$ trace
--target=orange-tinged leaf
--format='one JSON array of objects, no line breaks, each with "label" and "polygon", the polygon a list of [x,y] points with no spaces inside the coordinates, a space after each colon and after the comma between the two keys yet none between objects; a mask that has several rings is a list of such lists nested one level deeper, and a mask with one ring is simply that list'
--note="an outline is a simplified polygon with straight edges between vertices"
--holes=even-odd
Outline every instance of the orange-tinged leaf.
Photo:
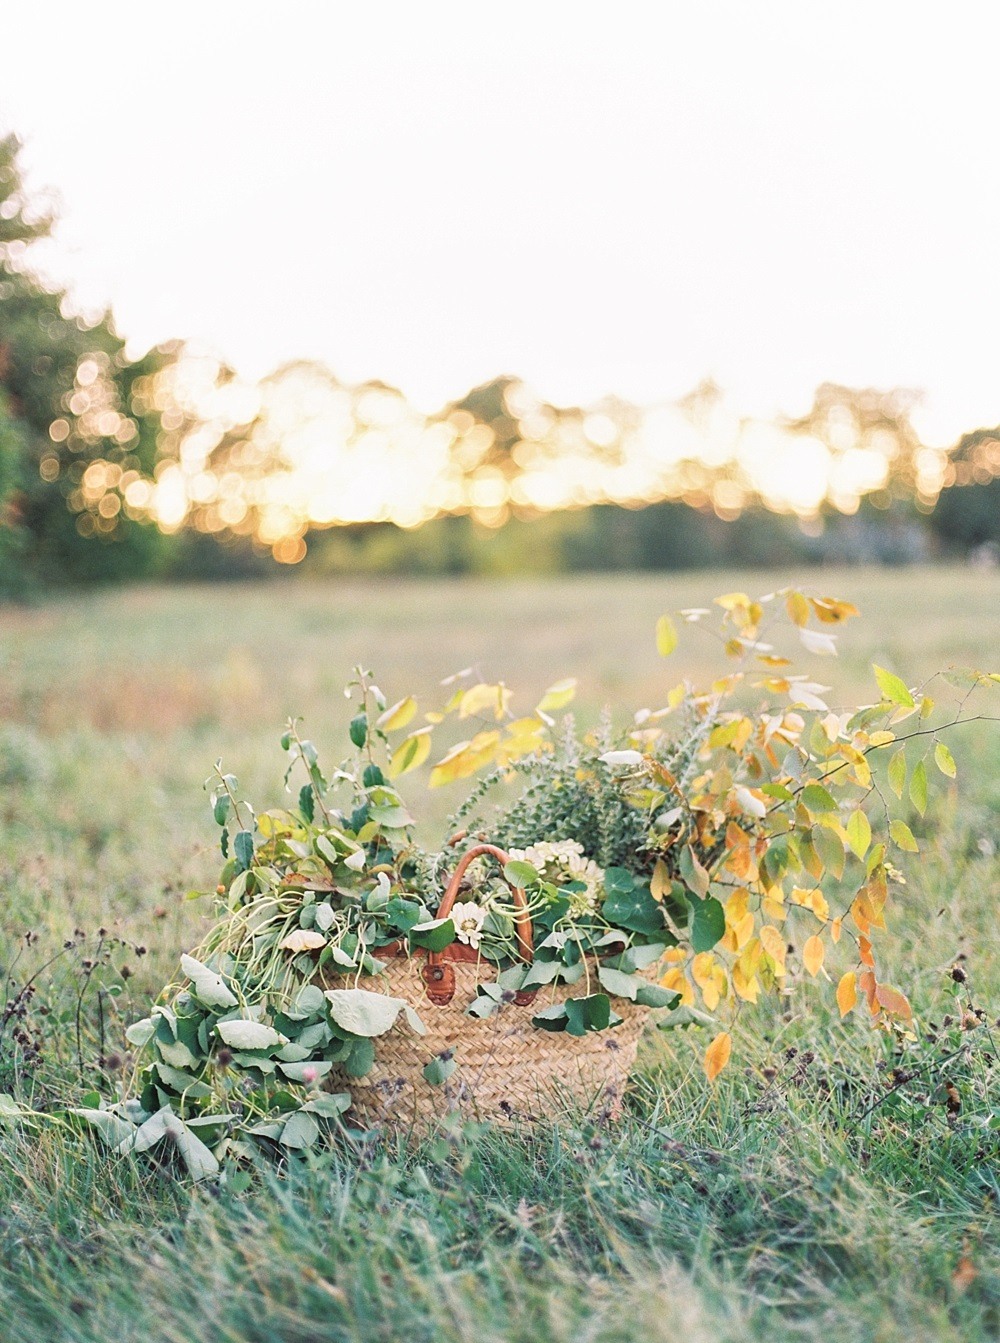
[{"label": "orange-tinged leaf", "polygon": [[677,648],[678,637],[675,625],[668,615],[663,615],[658,620],[656,626],[656,644],[658,653],[662,657],[667,657]]},{"label": "orange-tinged leaf", "polygon": [[836,999],[841,1017],[846,1016],[856,1005],[858,1000],[857,987],[857,974],[853,971],[849,971],[841,977],[836,992]]},{"label": "orange-tinged leaf", "polygon": [[869,939],[862,934],[859,938],[859,952],[861,963],[870,969],[874,970],[875,966],[872,945]]},{"label": "orange-tinged leaf", "polygon": [[908,1020],[912,1018],[912,1009],[906,997],[899,991],[886,985],[878,985],[875,990],[875,998],[879,1005],[888,1012]]},{"label": "orange-tinged leaf", "polygon": [[812,935],[806,942],[803,949],[803,963],[810,975],[815,976],[819,971],[823,964],[825,952],[824,944],[818,935]]},{"label": "orange-tinged leaf", "polygon": [[654,868],[650,884],[651,893],[654,899],[659,902],[670,892],[672,884],[668,869],[662,859],[657,859]]},{"label": "orange-tinged leaf", "polygon": [[398,730],[406,726],[413,718],[417,711],[417,702],[413,696],[406,696],[381,714],[376,721],[376,727],[385,732],[390,732]]},{"label": "orange-tinged leaf", "polygon": [[731,1057],[732,1041],[729,1032],[722,1032],[714,1038],[706,1050],[703,1063],[705,1073],[709,1081],[714,1081],[727,1065]]},{"label": "orange-tinged leaf", "polygon": [[828,597],[823,598],[811,598],[810,602],[819,620],[826,623],[840,623],[853,616],[859,616],[858,607],[849,602]]},{"label": "orange-tinged leaf", "polygon": [[675,967],[668,970],[659,981],[662,986],[679,994],[681,998],[681,1006],[692,1007],[695,1002],[694,988],[680,967]]}]

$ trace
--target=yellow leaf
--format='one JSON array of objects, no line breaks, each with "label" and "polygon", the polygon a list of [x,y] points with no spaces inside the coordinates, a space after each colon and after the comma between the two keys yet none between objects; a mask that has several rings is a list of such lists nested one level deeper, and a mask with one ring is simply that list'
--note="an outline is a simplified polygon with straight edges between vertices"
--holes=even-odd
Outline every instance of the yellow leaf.
[{"label": "yellow leaf", "polygon": [[705,1073],[709,1081],[714,1081],[727,1065],[730,1059],[732,1047],[731,1035],[725,1031],[715,1037],[706,1050],[703,1063]]},{"label": "yellow leaf", "polygon": [[956,763],[950,750],[944,742],[938,742],[934,749],[934,757],[936,765],[940,772],[950,778],[955,778],[957,773]]},{"label": "yellow leaf", "polygon": [[806,942],[803,949],[803,963],[810,975],[815,976],[823,965],[825,951],[823,942],[818,935],[812,935]]},{"label": "yellow leaf", "polygon": [[555,683],[549,687],[536,707],[536,711],[540,713],[550,713],[555,712],[569,704],[575,696],[577,684],[577,678],[568,678]]},{"label": "yellow leaf", "polygon": [[494,685],[479,683],[463,693],[459,707],[459,717],[463,719],[491,711],[499,722],[507,713],[511,692],[501,683]]},{"label": "yellow leaf", "polygon": [[928,798],[928,783],[925,763],[920,759],[912,772],[909,789],[910,799],[918,813],[923,816],[926,810]]},{"label": "yellow leaf", "polygon": [[737,592],[725,594],[716,598],[714,602],[728,612],[739,608],[749,608],[750,604],[750,598],[747,593]]},{"label": "yellow leaf", "polygon": [[376,721],[376,727],[385,732],[398,730],[406,726],[413,718],[417,711],[417,702],[413,696],[407,696],[383,712]]},{"label": "yellow leaf", "polygon": [[483,765],[493,760],[501,735],[499,731],[478,733],[470,742],[457,743],[432,769],[428,785],[433,788],[467,777],[475,772]]},{"label": "yellow leaf", "polygon": [[896,740],[896,736],[893,732],[886,730],[879,730],[870,734],[869,743],[872,747],[880,747],[891,743]]},{"label": "yellow leaf", "polygon": [[909,852],[919,852],[919,847],[908,825],[901,820],[895,820],[890,825],[889,829],[891,838],[900,849]]},{"label": "yellow leaf", "polygon": [[807,624],[810,617],[810,609],[808,601],[801,592],[793,591],[786,597],[786,610],[793,623],[802,628]]},{"label": "yellow leaf", "polygon": [[391,778],[397,778],[417,768],[424,763],[430,754],[432,733],[432,727],[420,728],[408,735],[394,752],[387,771]]},{"label": "yellow leaf", "polygon": [[851,815],[847,822],[846,829],[849,845],[859,859],[863,859],[868,849],[872,836],[871,827],[866,815],[861,809],[857,809]]},{"label": "yellow leaf", "polygon": [[786,952],[786,945],[785,940],[780,931],[772,925],[768,924],[763,926],[760,931],[760,940],[764,950],[774,963],[776,967],[784,968]]},{"label": "yellow leaf", "polygon": [[845,1016],[854,1008],[858,1001],[857,990],[857,977],[855,972],[851,971],[844,974],[839,981],[836,993],[836,998],[841,1017]]},{"label": "yellow leaf", "polygon": [[668,657],[677,647],[678,639],[676,628],[669,616],[663,615],[658,620],[656,626],[656,644],[658,653],[662,657]]}]

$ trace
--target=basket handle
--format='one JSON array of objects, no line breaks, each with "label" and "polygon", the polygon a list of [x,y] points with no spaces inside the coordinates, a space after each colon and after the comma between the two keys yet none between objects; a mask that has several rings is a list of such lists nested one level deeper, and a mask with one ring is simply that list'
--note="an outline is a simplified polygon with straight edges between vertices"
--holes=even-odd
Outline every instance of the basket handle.
[{"label": "basket handle", "polygon": [[[455,991],[455,976],[453,967],[443,959],[443,952],[428,952],[426,964],[422,973],[429,999],[437,1005],[445,1005],[451,1001]],[[455,904],[463,876],[472,862],[482,855],[490,855],[504,866],[510,861],[509,856],[502,848],[489,844],[476,844],[465,853],[454,870],[438,910],[438,918],[447,918]],[[516,912],[515,933],[519,956],[529,964],[533,958],[533,930],[524,889],[509,882]],[[523,1005],[534,997],[533,993],[519,994],[514,999]]]}]

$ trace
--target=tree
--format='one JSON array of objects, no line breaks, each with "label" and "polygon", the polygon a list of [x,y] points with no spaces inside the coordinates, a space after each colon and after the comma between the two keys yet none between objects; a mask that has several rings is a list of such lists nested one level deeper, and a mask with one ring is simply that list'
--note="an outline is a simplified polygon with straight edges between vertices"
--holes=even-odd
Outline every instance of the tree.
[{"label": "tree", "polygon": [[0,554],[5,560],[4,585],[9,593],[42,582],[80,581],[147,573],[155,566],[163,542],[128,503],[128,487],[137,480],[149,481],[157,459],[160,416],[156,406],[143,399],[142,389],[172,355],[158,350],[137,361],[130,359],[108,311],[90,319],[75,311],[66,290],[45,286],[31,263],[31,245],[51,232],[53,216],[27,198],[18,161],[21,145],[15,135],[0,138]]}]

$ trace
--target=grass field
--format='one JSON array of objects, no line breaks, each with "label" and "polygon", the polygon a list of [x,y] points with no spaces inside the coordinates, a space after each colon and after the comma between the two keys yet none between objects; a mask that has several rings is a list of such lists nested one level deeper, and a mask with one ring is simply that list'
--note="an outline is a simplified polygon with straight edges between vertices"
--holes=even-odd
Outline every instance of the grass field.
[{"label": "grass field", "polygon": [[[265,1173],[245,1194],[190,1187],[46,1122],[0,1125],[0,1340],[148,1340],[595,1340],[994,1340],[1000,1332],[1000,1078],[995,1055],[1000,995],[996,916],[1000,885],[1000,722],[954,730],[959,783],[943,787],[920,828],[927,841],[898,902],[889,978],[909,989],[922,1030],[901,1052],[855,1015],[840,1023],[829,984],[812,981],[741,1016],[733,1065],[713,1087],[699,1070],[707,1030],[650,1033],[627,1116],[617,1125],[515,1133],[464,1132],[406,1152],[388,1146],[320,1154],[279,1178]],[[512,584],[391,582],[106,591],[0,612],[0,969],[19,988],[39,970],[24,1016],[0,1036],[0,1089],[48,1110],[94,1087],[112,1095],[118,1083],[123,1025],[139,1016],[204,926],[206,903],[184,900],[187,889],[215,885],[218,849],[201,784],[219,755],[261,804],[280,801],[282,722],[295,713],[330,759],[342,753],[347,712],[341,689],[356,662],[372,667],[390,700],[410,691],[434,703],[441,677],[470,664],[512,686],[525,710],[552,680],[578,675],[581,713],[656,705],[680,675],[703,676],[719,667],[717,648],[691,628],[669,666],[657,658],[651,628],[662,610],[703,604],[723,589],[771,590],[789,574],[585,578]],[[870,698],[872,660],[916,682],[951,664],[1000,666],[1000,581],[993,573],[938,569],[823,573],[820,589],[858,602],[864,618],[843,628],[840,658],[815,662],[835,704]],[[424,824],[438,828],[454,799],[410,791]],[[101,930],[119,972],[93,967]],[[986,1014],[973,1030],[960,1028],[971,1003]],[[979,710],[1000,715],[1000,691]],[[968,980],[950,977],[959,956]],[[96,990],[115,979],[119,997]]]}]

